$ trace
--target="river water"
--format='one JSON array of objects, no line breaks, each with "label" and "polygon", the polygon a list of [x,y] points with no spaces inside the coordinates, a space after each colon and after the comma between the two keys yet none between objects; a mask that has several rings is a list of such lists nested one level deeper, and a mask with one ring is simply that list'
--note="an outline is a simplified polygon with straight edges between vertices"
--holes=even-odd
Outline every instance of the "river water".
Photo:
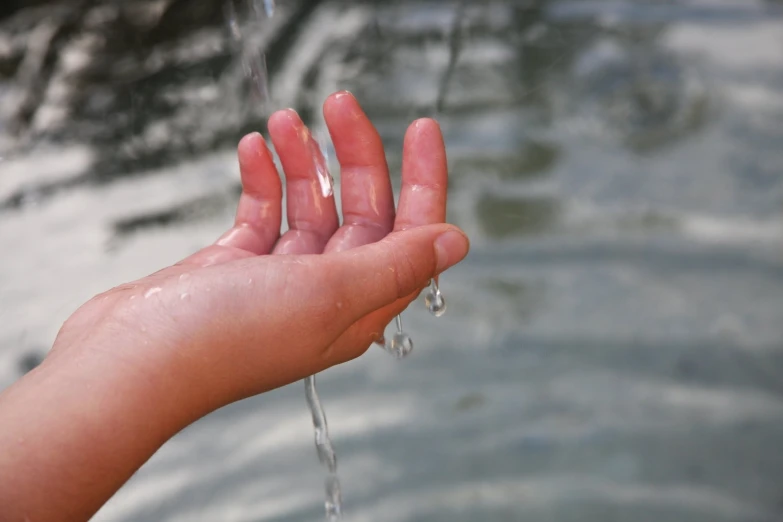
[{"label": "river water", "polygon": [[[473,249],[466,261],[441,278],[449,313],[435,320],[418,301],[403,316],[417,347],[411,358],[397,362],[378,349],[318,378],[340,464],[347,521],[775,522],[783,515],[783,3],[763,0],[543,1],[535,2],[322,2],[311,10],[289,44],[289,54],[273,75],[272,92],[281,104],[294,104],[318,128],[317,105],[331,90],[351,89],[378,125],[387,146],[390,165],[398,173],[402,133],[413,117],[437,114],[446,137],[451,173],[449,219],[469,232]],[[183,153],[175,135],[162,148],[181,152],[142,170],[124,148],[99,184],[77,182],[112,158],[87,140],[38,146],[0,162],[0,199],[6,202],[0,222],[0,387],[10,384],[46,350],[64,318],[94,293],[168,265],[217,237],[231,221],[238,175],[232,148],[249,124],[225,117],[226,137],[204,151]],[[176,436],[95,516],[96,521],[317,521],[323,516],[322,479],[300,383],[216,411]],[[210,75],[195,69],[179,96],[193,100],[192,129],[218,124],[214,105],[233,115],[242,102],[221,100]],[[161,135],[152,109],[140,102],[128,113],[145,120],[147,138]]]}]

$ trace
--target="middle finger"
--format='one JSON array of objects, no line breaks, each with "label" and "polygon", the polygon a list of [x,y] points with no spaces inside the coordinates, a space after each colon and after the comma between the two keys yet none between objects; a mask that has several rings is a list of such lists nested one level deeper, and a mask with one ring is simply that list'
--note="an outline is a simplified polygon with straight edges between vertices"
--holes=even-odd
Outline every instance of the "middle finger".
[{"label": "middle finger", "polygon": [[393,226],[395,213],[393,193],[382,140],[374,126],[351,93],[339,92],[329,97],[324,104],[324,114],[341,168],[341,184],[343,225],[329,241],[326,250],[331,252],[349,249],[380,240],[390,232]]}]

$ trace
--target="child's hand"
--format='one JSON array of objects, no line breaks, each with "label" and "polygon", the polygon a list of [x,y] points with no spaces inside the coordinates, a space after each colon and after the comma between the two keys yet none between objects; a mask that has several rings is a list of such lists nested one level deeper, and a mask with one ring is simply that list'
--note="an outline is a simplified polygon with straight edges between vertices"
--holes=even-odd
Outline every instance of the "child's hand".
[{"label": "child's hand", "polygon": [[[383,147],[376,131],[351,94],[337,93],[325,101],[324,112],[341,167],[343,221],[340,227],[333,197],[323,198],[314,167],[308,131],[294,111],[280,111],[271,117],[268,128],[285,172],[289,230],[280,238],[282,189],[279,176],[262,136],[251,133],[238,146],[243,189],[235,225],[214,244],[175,265],[136,282],[110,290],[80,309],[64,327],[54,349],[58,352],[97,350],[147,372],[164,372],[178,378],[191,393],[201,388],[218,404],[208,404],[210,408],[280,386],[360,355],[383,334],[385,326],[415,298],[427,281],[465,256],[468,240],[454,228],[443,224],[446,211],[447,173],[446,156],[439,128],[433,120],[419,120],[411,126],[405,138],[402,189],[397,215]],[[86,331],[94,340],[86,345],[81,340]]]},{"label": "child's hand", "polygon": [[264,140],[256,133],[243,138],[238,149],[243,188],[235,225],[213,245],[160,272],[99,295],[77,311],[63,327],[50,354],[42,365],[0,396],[0,506],[34,520],[80,520],[89,516],[166,440],[189,423],[226,404],[292,382],[362,354],[396,315],[404,310],[429,280],[467,255],[468,240],[457,228],[445,224],[448,167],[438,124],[430,120],[415,121],[405,136],[401,197],[396,213],[383,147],[378,134],[351,95],[339,92],[328,99],[323,109],[341,168],[343,221],[340,227],[333,197],[323,198],[314,167],[307,129],[293,111],[280,111],[270,118],[269,131],[285,171],[289,231],[280,237],[282,185]]}]

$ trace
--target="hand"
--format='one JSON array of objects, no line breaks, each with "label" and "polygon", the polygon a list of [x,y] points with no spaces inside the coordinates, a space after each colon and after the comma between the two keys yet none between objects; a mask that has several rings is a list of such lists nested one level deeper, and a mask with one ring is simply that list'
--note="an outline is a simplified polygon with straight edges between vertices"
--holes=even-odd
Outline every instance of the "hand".
[{"label": "hand", "polygon": [[[271,117],[268,129],[285,171],[289,230],[280,238],[282,185],[268,148],[260,134],[247,135],[240,143],[238,152],[243,188],[235,225],[215,243],[175,265],[134,283],[115,288],[91,301],[68,321],[55,346],[55,352],[72,351],[85,330],[105,341],[93,344],[88,350],[100,350],[149,372],[165,371],[167,375],[178,374],[191,394],[195,383],[217,402],[211,408],[289,383],[360,355],[383,334],[385,326],[415,298],[428,280],[466,255],[467,242],[463,234],[446,225],[447,169],[443,140],[436,122],[425,119],[413,123],[405,136],[401,194],[397,216],[381,138],[352,95],[339,92],[326,100],[323,110],[341,168],[343,223],[340,227],[333,197],[323,198],[312,160],[310,133],[293,110],[280,111]],[[111,339],[120,334],[135,347],[120,354]]]},{"label": "hand", "polygon": [[279,111],[269,120],[269,131],[285,172],[289,230],[280,237],[282,185],[263,137],[254,133],[241,140],[238,152],[243,189],[234,226],[211,246],[158,273],[99,295],[77,311],[64,325],[43,364],[0,395],[0,467],[0,502],[10,520],[86,520],[167,440],[183,427],[223,405],[300,379],[356,357],[382,336],[385,326],[409,305],[429,280],[464,258],[469,241],[457,228],[444,224],[447,192],[446,153],[437,123],[426,119],[414,122],[405,135],[401,195],[396,213],[382,143],[376,131],[351,95],[338,92],[325,102],[324,113],[341,167],[343,222],[340,227],[333,197],[323,198],[313,166],[309,133],[294,111]]}]

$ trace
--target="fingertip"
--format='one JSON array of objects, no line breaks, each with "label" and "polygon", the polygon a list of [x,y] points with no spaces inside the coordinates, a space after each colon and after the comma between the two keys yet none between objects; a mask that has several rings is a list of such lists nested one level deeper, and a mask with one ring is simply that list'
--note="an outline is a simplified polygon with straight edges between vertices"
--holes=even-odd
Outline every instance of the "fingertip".
[{"label": "fingertip", "polygon": [[416,120],[412,123],[412,126],[417,129],[424,129],[431,128],[439,129],[440,127],[438,121],[432,118],[424,117],[425,118],[420,118]]},{"label": "fingertip", "polygon": [[329,96],[325,101],[323,107],[323,113],[327,123],[339,117],[354,119],[360,118],[364,114],[356,98],[348,91],[339,91]]},{"label": "fingertip", "polygon": [[291,128],[295,128],[299,126],[303,126],[303,123],[297,112],[293,109],[289,108],[274,112],[270,117],[268,121],[268,126],[270,133],[274,134]]},{"label": "fingertip", "polygon": [[240,141],[238,145],[238,154],[241,163],[250,158],[262,156],[267,147],[266,148],[266,143],[262,135],[257,132],[253,132],[244,136]]},{"label": "fingertip", "polygon": [[454,226],[449,226],[449,228],[442,232],[434,241],[434,245],[437,263],[436,266],[436,275],[439,274],[463,260],[467,256],[470,246],[470,242],[468,236],[461,230]]},{"label": "fingertip", "polygon": [[327,97],[325,104],[334,105],[332,104],[351,103],[358,103],[354,95],[350,91],[346,90],[342,90],[334,93]]},{"label": "fingertip", "polygon": [[440,124],[435,120],[431,118],[421,118],[412,122],[407,129],[405,136],[405,141],[409,144],[422,140],[427,141],[436,140],[442,143],[443,139]]}]

